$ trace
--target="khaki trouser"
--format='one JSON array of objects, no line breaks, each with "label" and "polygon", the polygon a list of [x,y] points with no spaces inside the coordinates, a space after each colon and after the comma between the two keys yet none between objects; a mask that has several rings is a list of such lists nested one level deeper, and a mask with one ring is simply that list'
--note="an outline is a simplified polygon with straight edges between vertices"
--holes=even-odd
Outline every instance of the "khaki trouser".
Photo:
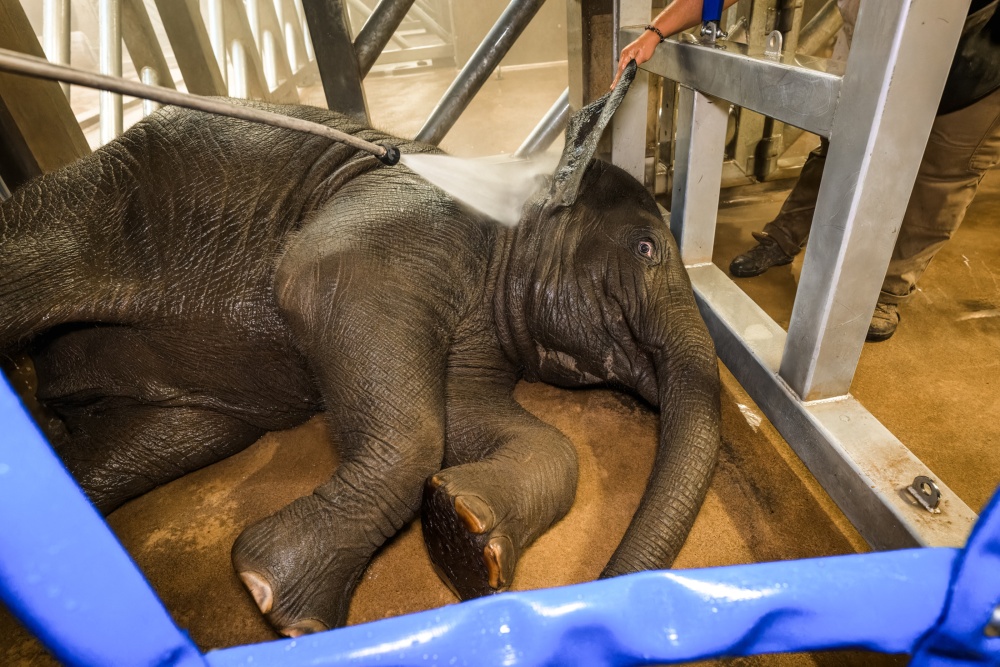
[{"label": "khaki trouser", "polygon": [[[881,291],[880,302],[898,303],[912,293],[918,280],[934,256],[958,229],[986,171],[1000,163],[1000,89],[972,105],[935,119],[900,229]],[[774,221],[767,224],[764,229],[788,255],[796,255],[807,240],[824,165],[828,145],[825,139],[806,161],[798,181]]]}]

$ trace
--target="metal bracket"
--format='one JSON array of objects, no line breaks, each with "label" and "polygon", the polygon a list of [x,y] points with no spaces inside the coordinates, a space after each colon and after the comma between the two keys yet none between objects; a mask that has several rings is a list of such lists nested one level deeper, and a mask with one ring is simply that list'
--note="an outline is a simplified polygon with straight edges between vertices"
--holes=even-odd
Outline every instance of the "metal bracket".
[{"label": "metal bracket", "polygon": [[[913,482],[906,490],[913,496],[915,500],[929,512],[934,513],[940,513],[939,505],[941,494],[939,489],[935,482],[929,477],[921,475],[915,478]],[[994,618],[1000,621],[995,613]]]},{"label": "metal bracket", "polygon": [[764,55],[770,59],[780,60],[782,55],[783,43],[783,34],[778,30],[773,30],[769,35],[765,46]]},{"label": "metal bracket", "polygon": [[717,41],[727,39],[728,34],[720,28],[718,23],[714,21],[708,21],[703,23],[701,30],[701,44],[715,46]]}]

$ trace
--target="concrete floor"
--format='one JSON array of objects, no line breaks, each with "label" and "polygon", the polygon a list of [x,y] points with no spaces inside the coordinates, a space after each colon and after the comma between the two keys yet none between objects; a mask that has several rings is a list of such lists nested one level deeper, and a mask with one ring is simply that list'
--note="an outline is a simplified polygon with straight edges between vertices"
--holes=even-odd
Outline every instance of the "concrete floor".
[{"label": "concrete floor", "polygon": [[[975,510],[980,509],[1000,480],[1000,466],[994,453],[1000,441],[1000,374],[1000,271],[993,271],[1000,249],[994,222],[1000,214],[1000,173],[990,173],[960,232],[932,264],[919,291],[906,306],[898,334],[887,342],[865,346],[852,393]],[[231,543],[244,526],[312,489],[330,476],[336,461],[321,417],[292,430],[267,435],[245,452],[147,494],[113,513],[109,522],[177,620],[204,649],[275,639],[235,576],[228,561]],[[734,379],[723,369],[723,451],[708,498],[675,567],[690,568],[863,552],[866,545]],[[516,572],[515,589],[526,589],[585,581],[595,578],[626,527],[651,464],[658,416],[626,395],[606,390],[565,391],[543,385],[521,384],[515,395],[525,408],[564,431],[576,446],[582,467],[577,500],[568,516],[527,551]],[[561,65],[540,69],[504,70],[500,79],[493,78],[442,144],[454,154],[469,156],[512,153],[566,85],[566,67]],[[349,622],[353,624],[453,603],[457,600],[435,576],[425,555],[418,522],[391,541],[375,558],[353,599]],[[374,124],[402,135],[413,136],[450,82],[450,73],[427,72],[369,78],[367,93]],[[784,191],[722,204],[715,260],[722,267],[752,243],[750,234],[777,212]],[[740,284],[777,322],[787,326],[802,259]],[[836,652],[733,659],[724,665],[855,665],[904,664],[904,657]],[[31,639],[0,617],[0,665],[38,665],[50,662]]]}]

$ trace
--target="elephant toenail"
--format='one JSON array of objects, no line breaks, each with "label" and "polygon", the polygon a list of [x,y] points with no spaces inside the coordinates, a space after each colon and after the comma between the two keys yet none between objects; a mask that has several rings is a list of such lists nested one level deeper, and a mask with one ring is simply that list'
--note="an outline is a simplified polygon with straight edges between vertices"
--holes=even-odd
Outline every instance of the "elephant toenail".
[{"label": "elephant toenail", "polygon": [[502,536],[491,538],[488,544],[484,547],[483,554],[488,574],[490,587],[498,592],[507,588],[510,584],[513,566],[513,546],[509,538]]},{"label": "elephant toenail", "polygon": [[329,629],[324,623],[316,619],[308,618],[310,619],[304,619],[280,630],[281,635],[291,638],[296,638],[301,636],[325,631]]},{"label": "elephant toenail", "polygon": [[238,573],[241,579],[253,598],[258,607],[263,614],[267,614],[271,610],[273,603],[273,593],[270,584],[260,575],[254,572],[247,571]]},{"label": "elephant toenail", "polygon": [[428,479],[427,484],[430,489],[436,489],[440,487],[444,482],[438,475],[434,475]]},{"label": "elephant toenail", "polygon": [[454,501],[455,511],[469,532],[476,534],[483,534],[493,527],[493,513],[489,506],[482,500],[474,496],[457,496]]}]

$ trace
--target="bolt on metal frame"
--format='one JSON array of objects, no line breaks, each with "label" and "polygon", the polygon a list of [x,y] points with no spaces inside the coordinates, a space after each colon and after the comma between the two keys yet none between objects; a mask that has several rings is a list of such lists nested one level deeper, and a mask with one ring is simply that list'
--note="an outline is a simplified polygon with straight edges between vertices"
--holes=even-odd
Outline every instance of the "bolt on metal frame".
[{"label": "bolt on metal frame", "polygon": [[[804,66],[789,56],[774,58],[740,45],[723,43],[717,48],[676,38],[664,42],[642,69],[682,84],[671,224],[700,306],[722,360],[868,542],[877,549],[961,545],[976,514],[939,480],[941,513],[933,514],[906,499],[904,490],[918,476],[935,476],[849,393],[868,326],[950,65],[940,54],[953,53],[969,6],[968,0],[944,3],[933,0],[879,0],[863,2],[843,77],[813,58]],[[721,174],[725,110],[730,102],[830,139],[830,148],[788,334],[711,262]],[[622,0],[623,20],[642,15],[636,26],[621,27],[620,43],[629,43],[640,34],[651,12],[650,0]],[[614,136],[642,135],[646,118],[618,112]],[[621,145],[613,158],[629,168],[642,158],[643,140]]]}]

